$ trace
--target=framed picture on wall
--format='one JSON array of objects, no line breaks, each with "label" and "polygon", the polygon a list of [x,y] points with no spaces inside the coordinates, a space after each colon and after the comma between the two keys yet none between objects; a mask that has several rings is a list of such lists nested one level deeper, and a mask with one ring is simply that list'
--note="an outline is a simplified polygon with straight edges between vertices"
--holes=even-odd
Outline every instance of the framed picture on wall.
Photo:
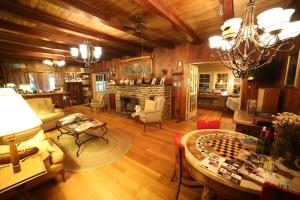
[{"label": "framed picture on wall", "polygon": [[300,66],[299,53],[300,51],[296,51],[289,55],[287,63],[285,79],[285,86],[297,87],[297,85],[299,77]]}]

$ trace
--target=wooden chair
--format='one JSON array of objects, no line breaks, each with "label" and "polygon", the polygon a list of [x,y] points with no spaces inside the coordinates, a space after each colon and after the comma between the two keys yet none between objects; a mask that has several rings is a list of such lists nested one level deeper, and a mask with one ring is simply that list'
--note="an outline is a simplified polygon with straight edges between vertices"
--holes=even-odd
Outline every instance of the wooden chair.
[{"label": "wooden chair", "polygon": [[204,187],[198,183],[189,173],[184,164],[183,161],[185,158],[185,151],[184,147],[181,143],[180,140],[181,134],[178,132],[176,132],[173,136],[174,143],[175,149],[175,166],[173,174],[171,180],[173,183],[176,179],[178,181],[177,184],[177,189],[175,199],[177,200],[179,195],[181,184],[182,184],[185,186],[195,188]]},{"label": "wooden chair", "polygon": [[72,100],[71,96],[66,95],[64,96],[63,97],[64,105],[64,109],[71,109],[72,107]]},{"label": "wooden chair", "polygon": [[273,184],[268,182],[265,182],[263,186],[263,189],[261,195],[261,200],[300,200],[300,193],[288,190]]},{"label": "wooden chair", "polygon": [[219,120],[197,120],[197,128],[198,130],[205,129],[219,129],[221,125],[221,121]]}]

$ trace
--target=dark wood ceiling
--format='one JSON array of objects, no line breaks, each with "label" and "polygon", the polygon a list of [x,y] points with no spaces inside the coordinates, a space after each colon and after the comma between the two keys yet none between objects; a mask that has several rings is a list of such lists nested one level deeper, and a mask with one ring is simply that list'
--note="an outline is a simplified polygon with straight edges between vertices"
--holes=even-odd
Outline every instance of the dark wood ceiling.
[{"label": "dark wood ceiling", "polygon": [[[36,59],[53,58],[57,59],[63,57],[67,60],[71,60],[70,54],[69,50],[71,46],[76,46],[87,38],[91,43],[103,46],[103,58],[119,57],[123,55],[137,55],[141,50],[142,35],[134,30],[134,16],[138,13],[144,13],[144,50],[149,51],[157,47],[173,48],[176,44],[188,42],[198,43],[205,40],[211,35],[220,33],[220,27],[226,19],[234,16],[239,18],[243,15],[245,6],[248,0],[2,0],[0,6],[0,58],[34,58]],[[286,8],[298,0],[257,0],[257,13],[272,7],[280,6]],[[224,2],[224,16],[220,15],[220,2]]]}]

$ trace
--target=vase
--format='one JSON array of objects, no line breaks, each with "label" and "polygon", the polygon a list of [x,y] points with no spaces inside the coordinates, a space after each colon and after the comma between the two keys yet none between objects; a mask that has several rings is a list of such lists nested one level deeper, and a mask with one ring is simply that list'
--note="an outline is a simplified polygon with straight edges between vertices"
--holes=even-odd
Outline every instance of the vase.
[{"label": "vase", "polygon": [[287,152],[286,152],[282,160],[282,164],[286,167],[293,170],[298,171],[300,171],[300,156],[297,156],[291,153]]}]

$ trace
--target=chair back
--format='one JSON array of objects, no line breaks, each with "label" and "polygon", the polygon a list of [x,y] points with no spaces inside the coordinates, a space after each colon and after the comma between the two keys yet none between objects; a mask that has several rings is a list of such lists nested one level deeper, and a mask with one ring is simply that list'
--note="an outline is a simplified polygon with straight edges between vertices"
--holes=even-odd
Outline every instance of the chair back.
[{"label": "chair back", "polygon": [[300,193],[288,190],[273,184],[268,182],[265,182],[263,186],[263,189],[261,195],[261,200],[300,200]]},{"label": "chair back", "polygon": [[175,157],[176,167],[178,168],[182,166],[182,160],[185,159],[185,151],[184,147],[181,143],[180,141],[181,135],[179,132],[177,132],[173,135],[173,139],[175,148]]},{"label": "chair back", "polygon": [[156,106],[156,110],[162,111],[164,106],[165,100],[165,98],[160,96],[156,97],[155,96]]},{"label": "chair back", "polygon": [[221,125],[221,124],[220,120],[197,120],[197,128],[198,130],[203,129],[219,129]]},{"label": "chair back", "polygon": [[95,95],[94,99],[92,100],[96,100],[93,102],[97,103],[95,102],[102,104],[104,103],[104,98],[106,93],[102,92],[97,92]]}]

